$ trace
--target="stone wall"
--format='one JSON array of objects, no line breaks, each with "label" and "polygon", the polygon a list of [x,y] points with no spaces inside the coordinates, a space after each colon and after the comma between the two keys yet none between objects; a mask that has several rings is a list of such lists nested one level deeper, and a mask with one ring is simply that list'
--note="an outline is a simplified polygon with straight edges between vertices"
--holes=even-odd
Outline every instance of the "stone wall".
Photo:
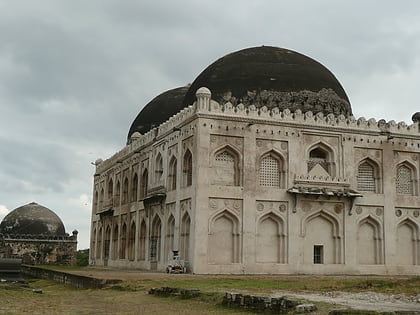
[{"label": "stone wall", "polygon": [[70,240],[36,239],[16,239],[6,238],[0,244],[0,257],[9,258],[22,258],[23,263],[35,265],[39,264],[46,265],[75,265],[76,261],[77,241]]},{"label": "stone wall", "polygon": [[61,284],[69,285],[78,288],[86,289],[91,288],[96,288],[94,289],[102,288],[107,285],[122,282],[119,280],[99,279],[57,271],[33,266],[24,265],[22,268],[22,274],[37,278],[52,280]]}]

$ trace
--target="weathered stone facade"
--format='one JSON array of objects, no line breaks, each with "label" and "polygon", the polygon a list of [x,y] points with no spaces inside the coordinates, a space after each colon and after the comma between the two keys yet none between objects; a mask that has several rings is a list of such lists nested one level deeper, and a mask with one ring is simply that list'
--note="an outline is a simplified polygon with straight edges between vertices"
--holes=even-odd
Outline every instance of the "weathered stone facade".
[{"label": "weathered stone facade", "polygon": [[60,218],[53,212],[49,209],[35,203],[30,203],[14,210],[7,215],[0,224],[0,258],[20,258],[24,264],[41,265],[76,265],[77,240],[77,231],[73,231],[71,236],[65,232],[64,226]]},{"label": "weathered stone facade", "polygon": [[13,236],[5,235],[0,235],[0,257],[5,258],[21,258],[24,264],[41,265],[76,265],[77,237],[74,233],[73,236],[42,238],[38,235]]},{"label": "weathered stone facade", "polygon": [[191,272],[202,274],[255,274],[259,273],[276,274],[299,273],[324,274],[418,274],[420,270],[420,205],[419,188],[420,152],[420,127],[418,119],[410,125],[341,115],[305,112],[298,108],[293,111],[272,107],[228,103],[221,104],[212,99],[210,90],[204,87],[196,91],[197,101],[146,134],[133,133],[127,146],[106,161],[98,160],[95,174],[91,239],[91,264],[98,265],[164,270],[174,248],[179,250],[181,258],[187,261]]}]

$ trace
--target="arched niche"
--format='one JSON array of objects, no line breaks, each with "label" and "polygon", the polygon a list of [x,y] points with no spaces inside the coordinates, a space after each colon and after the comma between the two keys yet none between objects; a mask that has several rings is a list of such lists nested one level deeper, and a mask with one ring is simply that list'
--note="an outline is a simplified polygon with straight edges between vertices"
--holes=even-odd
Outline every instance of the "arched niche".
[{"label": "arched niche", "polygon": [[286,242],[285,225],[283,219],[273,212],[270,212],[260,217],[257,221],[256,228],[256,262],[267,263],[284,263],[287,261],[286,256]]},{"label": "arched niche", "polygon": [[231,264],[240,262],[240,245],[241,241],[240,224],[239,218],[233,213],[227,209],[225,209],[215,214],[210,220],[209,225],[208,250],[208,257],[209,263],[216,264]]}]

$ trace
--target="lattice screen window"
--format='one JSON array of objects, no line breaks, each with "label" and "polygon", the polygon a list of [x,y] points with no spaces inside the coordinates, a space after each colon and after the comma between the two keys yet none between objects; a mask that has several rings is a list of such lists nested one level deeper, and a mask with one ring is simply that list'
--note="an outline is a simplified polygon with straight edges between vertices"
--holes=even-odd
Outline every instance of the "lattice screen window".
[{"label": "lattice screen window", "polygon": [[261,186],[280,187],[280,179],[279,164],[278,160],[271,156],[267,156],[261,160],[259,177],[260,183]]},{"label": "lattice screen window", "polygon": [[396,177],[396,189],[398,194],[410,194],[410,196],[413,192],[412,173],[412,172],[407,166],[403,165],[399,167],[398,166]]},{"label": "lattice screen window", "polygon": [[360,164],[358,170],[358,189],[362,191],[367,191],[376,192],[376,183],[374,175],[374,167],[365,161],[364,163]]},{"label": "lattice screen window", "polygon": [[221,152],[223,153],[218,154],[215,158],[215,159],[218,163],[227,165],[232,166],[234,166],[235,162],[235,160],[233,156],[226,151]]},{"label": "lattice screen window", "polygon": [[214,179],[213,184],[232,186],[238,185],[237,178],[237,172],[236,167],[237,161],[234,156],[225,150],[215,156],[215,175]]}]

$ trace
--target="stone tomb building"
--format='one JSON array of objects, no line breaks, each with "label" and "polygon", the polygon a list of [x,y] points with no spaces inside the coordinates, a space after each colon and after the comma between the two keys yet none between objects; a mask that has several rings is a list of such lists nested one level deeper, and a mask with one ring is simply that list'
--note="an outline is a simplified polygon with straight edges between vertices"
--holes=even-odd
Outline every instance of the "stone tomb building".
[{"label": "stone tomb building", "polygon": [[205,69],[191,85],[164,92],[146,105],[135,119],[129,131],[127,145],[106,161],[97,160],[94,181],[91,240],[91,263],[100,266],[164,270],[173,249],[179,250],[181,258],[188,262],[190,272],[201,274],[293,274],[297,273],[330,274],[420,274],[420,208],[419,185],[420,155],[420,113],[413,114],[413,124],[354,117],[347,95],[335,76],[321,64],[299,53],[280,48],[263,46],[234,52],[218,60]]},{"label": "stone tomb building", "polygon": [[77,238],[77,230],[73,231],[71,236],[65,232],[64,224],[61,220],[54,212],[47,208],[33,202],[17,208],[9,213],[3,220],[0,225],[0,258],[20,258],[24,264],[63,265],[76,265]]}]

